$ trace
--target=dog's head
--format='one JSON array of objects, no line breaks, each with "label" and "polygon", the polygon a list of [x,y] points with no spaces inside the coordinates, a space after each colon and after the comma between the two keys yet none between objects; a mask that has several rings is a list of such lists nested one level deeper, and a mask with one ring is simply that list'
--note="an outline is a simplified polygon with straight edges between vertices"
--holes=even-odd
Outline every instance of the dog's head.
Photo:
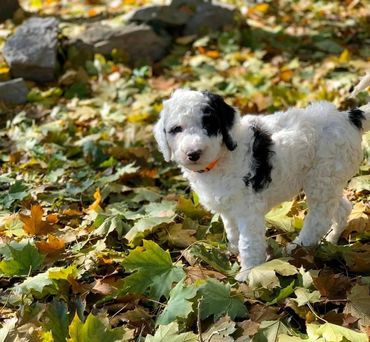
[{"label": "dog's head", "polygon": [[180,165],[194,171],[199,171],[205,168],[209,164],[218,160],[224,150],[233,151],[236,147],[236,143],[233,137],[233,132],[239,117],[238,113],[223,100],[221,96],[207,92],[203,92],[180,89],[174,92],[169,100],[164,101],[160,118],[154,129],[154,133],[160,149],[166,161],[173,160]]}]

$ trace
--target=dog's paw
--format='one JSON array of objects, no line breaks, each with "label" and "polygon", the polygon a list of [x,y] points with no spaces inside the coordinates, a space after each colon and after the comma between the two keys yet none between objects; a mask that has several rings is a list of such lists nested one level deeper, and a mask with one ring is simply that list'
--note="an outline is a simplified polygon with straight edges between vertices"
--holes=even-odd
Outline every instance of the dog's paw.
[{"label": "dog's paw", "polygon": [[341,235],[341,231],[340,233],[334,231],[330,231],[326,236],[325,239],[326,241],[333,244],[337,244],[339,239]]},{"label": "dog's paw", "polygon": [[237,246],[233,244],[229,243],[228,246],[228,251],[230,254],[235,256],[239,254],[239,251]]},{"label": "dog's paw", "polygon": [[250,273],[250,269],[241,269],[235,277],[235,281],[236,280],[239,282],[243,282],[247,281]]}]

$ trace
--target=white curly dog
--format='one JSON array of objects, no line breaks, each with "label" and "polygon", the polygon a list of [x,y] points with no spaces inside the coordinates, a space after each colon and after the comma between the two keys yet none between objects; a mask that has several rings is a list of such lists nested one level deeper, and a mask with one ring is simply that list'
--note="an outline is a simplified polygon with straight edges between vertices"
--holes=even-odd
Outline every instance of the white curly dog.
[{"label": "white curly dog", "polygon": [[155,138],[166,161],[173,160],[178,164],[202,203],[207,209],[221,214],[231,251],[240,253],[241,269],[236,278],[239,282],[246,280],[251,268],[264,262],[266,258],[265,223],[264,216],[272,207],[295,196],[303,189],[306,195],[309,208],[302,230],[293,243],[306,246],[314,245],[325,236],[331,242],[337,242],[346,225],[352,204],[343,196],[343,190],[349,180],[358,170],[362,157],[361,141],[363,132],[370,129],[370,105],[340,113],[330,102],[316,102],[304,109],[292,108],[285,112],[278,112],[272,115],[246,115],[241,118],[237,110],[227,104],[220,96],[207,92],[178,89],[164,103],[160,118],[154,129]]}]

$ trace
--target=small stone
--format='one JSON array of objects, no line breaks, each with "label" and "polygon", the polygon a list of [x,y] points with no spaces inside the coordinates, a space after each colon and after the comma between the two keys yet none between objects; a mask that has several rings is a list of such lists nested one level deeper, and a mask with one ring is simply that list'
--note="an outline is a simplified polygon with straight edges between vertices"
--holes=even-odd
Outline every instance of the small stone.
[{"label": "small stone", "polygon": [[27,96],[29,91],[26,84],[24,80],[20,78],[16,79],[4,82],[0,82],[0,101],[10,104],[23,104],[27,102]]},{"label": "small stone", "polygon": [[35,17],[27,20],[19,27],[15,34],[6,41],[3,51],[4,56],[6,61],[10,67],[12,76],[15,77],[21,77],[25,79],[40,82],[46,82],[56,80],[56,72],[58,67],[57,56],[57,50],[58,20],[54,18],[41,18]]}]

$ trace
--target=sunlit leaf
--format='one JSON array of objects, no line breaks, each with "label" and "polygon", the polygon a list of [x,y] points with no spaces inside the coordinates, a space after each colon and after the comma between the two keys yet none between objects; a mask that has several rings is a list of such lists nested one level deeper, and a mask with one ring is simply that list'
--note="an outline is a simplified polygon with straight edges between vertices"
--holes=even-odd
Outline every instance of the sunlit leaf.
[{"label": "sunlit leaf", "polygon": [[29,216],[23,214],[19,214],[20,218],[24,224],[24,229],[28,234],[33,235],[41,235],[45,234],[49,232],[53,229],[53,226],[49,224],[49,223],[42,219],[44,213],[43,208],[39,205],[33,205],[31,208],[31,215]]},{"label": "sunlit leaf", "polygon": [[85,322],[81,322],[81,321],[76,313],[73,320],[69,326],[69,334],[70,338],[67,340],[70,342],[102,342],[100,341],[113,342],[119,341],[122,339],[124,332],[122,328],[117,328],[113,329],[109,327],[108,318],[101,319],[91,314],[87,317]]},{"label": "sunlit leaf", "polygon": [[191,332],[181,333],[178,332],[178,324],[174,322],[167,325],[160,325],[156,331],[154,335],[147,335],[144,342],[161,342],[165,341],[178,342],[198,342],[198,336]]},{"label": "sunlit leaf", "polygon": [[368,342],[368,337],[363,333],[359,333],[344,327],[329,323],[326,323],[322,325],[314,324],[307,324],[307,333],[309,337],[315,341],[321,337],[323,337],[324,341],[331,342],[341,342],[344,338],[348,341],[359,342]]},{"label": "sunlit leaf", "polygon": [[41,266],[43,261],[43,257],[39,253],[36,247],[28,241],[24,241],[20,243],[12,243],[4,246],[2,253],[5,257],[0,263],[0,271],[3,275],[10,276],[25,276],[36,270]]},{"label": "sunlit leaf", "polygon": [[149,296],[157,300],[162,296],[168,298],[171,287],[174,282],[178,282],[184,277],[184,272],[181,267],[173,265],[169,252],[164,250],[154,242],[143,240],[143,247],[138,247],[134,250],[132,250],[122,263],[126,271],[134,273],[125,278],[123,290],[130,293],[142,293],[149,292]]},{"label": "sunlit leaf", "polygon": [[280,259],[275,259],[270,261],[253,268],[251,271],[249,276],[250,286],[254,287],[261,286],[267,289],[272,289],[280,286],[280,283],[277,274],[280,274],[284,276],[289,276],[298,273],[298,271],[296,267],[290,264],[286,260]]}]

